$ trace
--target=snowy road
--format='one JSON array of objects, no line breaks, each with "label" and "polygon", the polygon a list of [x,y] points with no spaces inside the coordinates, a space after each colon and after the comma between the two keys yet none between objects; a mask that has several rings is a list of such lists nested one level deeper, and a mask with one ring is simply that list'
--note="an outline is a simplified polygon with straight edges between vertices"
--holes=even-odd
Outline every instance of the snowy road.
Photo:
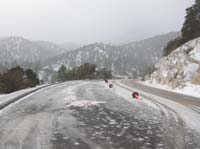
[{"label": "snowy road", "polygon": [[147,97],[146,100],[139,101],[131,99],[131,95],[129,91],[117,86],[111,89],[106,86],[103,81],[75,81],[54,85],[56,86],[49,87],[37,92],[20,101],[5,108],[0,113],[0,148],[3,149],[91,149],[161,149],[186,148],[191,149],[200,148],[200,135],[195,129],[191,129],[187,127],[181,117],[174,111],[163,106]]},{"label": "snowy road", "polygon": [[127,84],[127,85],[132,87],[133,88],[147,92],[152,94],[157,95],[164,98],[169,99],[170,99],[177,102],[187,106],[196,106],[200,107],[200,98],[192,96],[191,94],[191,96],[184,94],[184,95],[180,93],[173,92],[161,89],[147,86],[148,85],[145,85],[133,80],[123,80],[119,82],[126,84]]}]

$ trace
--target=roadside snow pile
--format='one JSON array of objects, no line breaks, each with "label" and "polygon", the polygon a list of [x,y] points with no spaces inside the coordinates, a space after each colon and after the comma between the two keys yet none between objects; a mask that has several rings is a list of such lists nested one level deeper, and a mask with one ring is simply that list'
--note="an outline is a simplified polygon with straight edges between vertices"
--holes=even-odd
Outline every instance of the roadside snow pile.
[{"label": "roadside snow pile", "polygon": [[[169,55],[169,56],[162,58],[158,64],[156,64],[156,68],[157,70],[152,74],[151,75],[149,80],[146,80],[151,84],[159,84],[170,87],[171,89],[175,89],[181,92],[187,91],[192,92],[196,94],[196,90],[199,91],[200,89],[200,37],[189,42],[178,48]],[[200,97],[200,92],[199,95]]]},{"label": "roadside snow pile", "polygon": [[66,102],[67,107],[82,107],[86,108],[92,106],[97,106],[101,104],[104,104],[106,102],[102,102],[87,100],[84,100],[80,101],[74,101],[67,103]]},{"label": "roadside snow pile", "polygon": [[47,86],[45,85],[42,85],[32,88],[25,89],[18,91],[8,94],[0,94],[0,108],[1,106],[1,105],[11,100],[13,100],[13,99],[18,97],[22,95],[38,89]]},{"label": "roadside snow pile", "polygon": [[12,98],[15,98],[23,94],[31,91],[32,90],[34,89],[32,88],[28,88],[30,89],[25,89],[18,91],[8,94],[1,94],[0,97],[0,104]]},{"label": "roadside snow pile", "polygon": [[196,97],[200,97],[200,85],[195,85],[190,83],[186,83],[185,87],[181,88],[176,88],[174,89],[169,86],[165,85],[162,85],[157,83],[153,83],[149,81],[144,81],[146,82],[139,82],[142,84],[152,87],[165,90],[178,93],[187,95]]},{"label": "roadside snow pile", "polygon": [[186,86],[181,89],[176,89],[176,91],[180,93],[194,96],[199,97],[200,97],[200,85],[196,85],[188,83],[187,82]]}]

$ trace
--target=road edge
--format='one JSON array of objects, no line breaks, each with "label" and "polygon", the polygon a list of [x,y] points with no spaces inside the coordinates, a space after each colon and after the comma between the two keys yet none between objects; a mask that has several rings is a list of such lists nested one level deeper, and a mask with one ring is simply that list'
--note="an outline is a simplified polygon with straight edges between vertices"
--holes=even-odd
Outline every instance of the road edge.
[{"label": "road edge", "polygon": [[25,96],[29,96],[28,95],[40,90],[50,86],[52,85],[44,85],[46,86],[42,86],[38,88],[32,90],[28,92],[22,94],[16,97],[9,99],[6,101],[0,104],[0,112],[2,110],[11,104],[16,102],[22,98],[27,97]]},{"label": "road edge", "polygon": [[[127,90],[130,91],[138,91],[142,97],[143,96],[150,97],[148,100],[152,101],[152,99],[155,99],[156,102],[166,107],[167,107],[177,113],[178,117],[179,115],[182,120],[183,120],[187,127],[195,130],[199,132],[200,132],[200,126],[198,124],[199,120],[200,122],[200,118],[197,112],[195,111],[186,106],[176,102],[156,95],[152,94],[149,93],[141,90],[136,89],[134,90],[134,88],[129,86],[125,84],[120,82],[121,81],[115,82],[117,81],[112,81],[113,83],[114,84]],[[192,115],[190,114],[191,112],[193,113]],[[189,115],[190,117],[187,116]],[[184,111],[185,110],[187,111]],[[192,122],[193,121],[195,122]]]}]

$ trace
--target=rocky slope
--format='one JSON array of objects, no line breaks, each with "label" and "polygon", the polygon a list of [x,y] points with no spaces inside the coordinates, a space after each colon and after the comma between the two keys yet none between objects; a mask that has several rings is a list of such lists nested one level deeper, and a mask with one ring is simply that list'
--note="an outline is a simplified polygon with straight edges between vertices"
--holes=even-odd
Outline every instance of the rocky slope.
[{"label": "rocky slope", "polygon": [[188,42],[177,49],[168,56],[161,59],[159,63],[155,65],[157,70],[151,75],[150,80],[151,83],[158,83],[160,84],[169,86],[173,88],[183,88],[190,84],[196,85],[200,85],[200,38],[198,38]]}]

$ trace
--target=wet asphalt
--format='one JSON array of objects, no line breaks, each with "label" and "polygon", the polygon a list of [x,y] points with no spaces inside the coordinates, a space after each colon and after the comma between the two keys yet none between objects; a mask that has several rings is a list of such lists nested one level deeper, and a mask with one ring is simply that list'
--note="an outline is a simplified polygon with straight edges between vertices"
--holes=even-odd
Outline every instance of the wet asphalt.
[{"label": "wet asphalt", "polygon": [[115,87],[112,89],[108,88],[103,81],[75,81],[73,82],[67,82],[38,91],[32,95],[16,103],[9,106],[0,112],[0,149],[151,149],[200,148],[198,141],[199,135],[185,128],[184,123],[177,123],[173,116],[166,116],[163,112],[152,107],[140,101],[130,102],[118,94],[116,92]]}]

